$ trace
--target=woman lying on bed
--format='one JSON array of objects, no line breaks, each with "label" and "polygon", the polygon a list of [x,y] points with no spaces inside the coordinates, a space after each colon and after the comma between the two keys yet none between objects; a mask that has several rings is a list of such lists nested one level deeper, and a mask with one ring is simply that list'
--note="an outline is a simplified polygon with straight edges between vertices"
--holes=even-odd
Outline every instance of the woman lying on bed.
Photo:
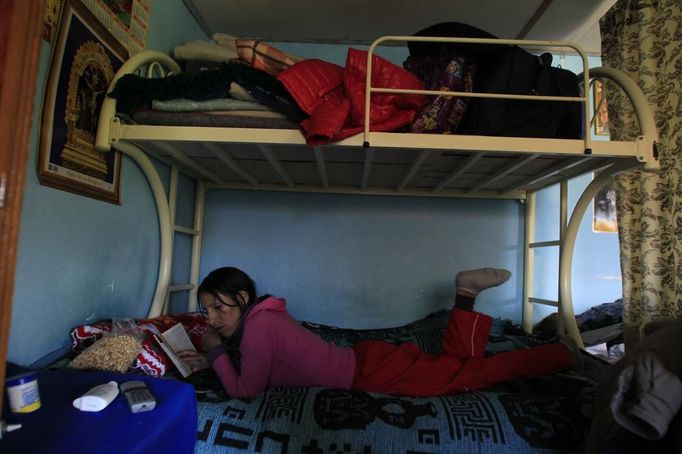
[{"label": "woman lying on bed", "polygon": [[[436,356],[423,353],[414,342],[395,345],[375,340],[361,342],[351,347],[338,347],[324,340],[302,326],[287,314],[285,300],[270,296],[257,298],[254,282],[247,274],[237,268],[225,267],[214,270],[203,280],[198,290],[200,302],[207,314],[209,326],[203,337],[205,353],[186,351],[179,353],[194,371],[213,367],[228,395],[235,397],[252,397],[271,387],[309,387],[316,386],[369,391],[393,395],[426,397],[478,390],[500,382],[546,375],[569,369],[581,357],[577,347],[569,341],[498,353],[490,357],[483,356],[493,319],[472,309],[479,291],[505,283],[511,274],[508,270],[485,268],[461,272],[457,275],[455,304],[442,343],[443,353]],[[240,336],[240,366],[236,368],[223,345],[223,339]]]}]

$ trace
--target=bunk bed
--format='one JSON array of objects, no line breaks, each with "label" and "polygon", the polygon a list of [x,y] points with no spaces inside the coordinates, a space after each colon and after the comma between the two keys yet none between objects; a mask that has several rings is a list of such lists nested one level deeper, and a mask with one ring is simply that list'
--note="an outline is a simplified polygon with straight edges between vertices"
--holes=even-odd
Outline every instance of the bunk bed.
[{"label": "bunk bed", "polygon": [[[557,97],[376,88],[369,81],[376,47],[388,41],[420,41],[488,44],[493,40],[461,38],[390,36],[375,40],[368,49],[364,126],[362,133],[322,146],[309,146],[297,129],[232,128],[127,124],[117,116],[116,99],[106,98],[99,117],[96,148],[104,153],[116,149],[133,159],[145,173],[153,192],[160,222],[161,254],[157,285],[148,316],[157,317],[166,311],[169,291],[190,290],[189,309],[195,311],[204,195],[208,189],[236,189],[391,196],[500,198],[526,200],[526,221],[523,329],[530,333],[533,303],[556,306],[560,314],[559,329],[568,333],[582,345],[571,303],[571,261],[579,223],[596,192],[612,175],[637,167],[657,169],[657,135],[653,117],[640,89],[626,75],[609,68],[588,69],[587,59],[575,45],[563,42],[494,40],[508,45],[561,46],[572,48],[582,55],[584,71],[580,77],[585,88],[596,78],[609,78],[629,96],[639,119],[641,133],[634,142],[594,142],[587,133],[580,139],[563,139],[372,132],[368,114],[372,93],[395,93],[556,101]],[[511,384],[477,393],[428,399],[394,398],[372,394],[321,389],[273,389],[252,400],[230,399],[209,378],[193,377],[199,393],[199,427],[197,451],[211,451],[222,446],[245,450],[275,450],[303,452],[426,452],[455,450],[487,452],[506,448],[515,452],[574,451],[580,448],[596,381],[606,364],[586,355],[582,374],[567,374],[554,379]],[[170,286],[171,255],[174,226],[175,187],[172,183],[169,200],[149,155],[171,164],[175,180],[178,169],[197,179],[194,229],[184,229],[194,237],[191,282],[185,285]],[[435,344],[423,341],[427,336],[439,336],[447,315],[437,314],[397,330],[355,331],[307,325],[324,337],[343,346],[366,337],[417,341],[424,349]],[[535,191],[561,183],[562,236],[558,241],[535,243],[533,228]],[[533,249],[548,246],[560,247],[560,289],[558,302],[533,297]],[[123,75],[135,73],[155,77],[182,71],[180,65],[166,54],[145,50],[124,63],[113,79],[112,88]],[[568,221],[565,180],[590,172],[598,172],[598,177],[586,188]],[[533,340],[508,334],[491,340],[489,346],[494,352],[501,343],[519,349]],[[582,96],[561,100],[580,103],[589,112],[589,89]],[[590,116],[585,114],[583,130],[590,131]]]}]

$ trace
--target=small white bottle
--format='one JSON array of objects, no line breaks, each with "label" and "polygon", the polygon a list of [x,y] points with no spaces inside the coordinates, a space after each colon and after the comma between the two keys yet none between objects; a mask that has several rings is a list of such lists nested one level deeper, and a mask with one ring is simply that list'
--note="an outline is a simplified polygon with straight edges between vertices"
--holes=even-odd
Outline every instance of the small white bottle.
[{"label": "small white bottle", "polygon": [[73,402],[75,408],[82,411],[95,412],[103,410],[105,408],[118,396],[119,392],[118,384],[115,380],[110,382],[96,386],[84,394],[80,397],[76,398]]}]

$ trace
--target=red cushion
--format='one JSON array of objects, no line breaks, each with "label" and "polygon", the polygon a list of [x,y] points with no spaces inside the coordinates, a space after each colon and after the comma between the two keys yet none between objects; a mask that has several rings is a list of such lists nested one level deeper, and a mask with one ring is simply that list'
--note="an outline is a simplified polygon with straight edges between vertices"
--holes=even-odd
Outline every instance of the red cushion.
[{"label": "red cushion", "polygon": [[[174,367],[171,361],[156,342],[153,335],[164,331],[178,323],[182,323],[186,330],[193,344],[197,350],[201,350],[201,337],[207,325],[205,317],[198,313],[184,313],[175,315],[167,315],[149,319],[141,319],[135,320],[135,324],[143,334],[143,343],[142,350],[136,358],[133,368],[139,369],[148,375],[161,376]],[[77,326],[70,333],[73,351],[79,353],[92,344],[106,333],[111,333],[113,328],[111,319],[93,324]]]}]

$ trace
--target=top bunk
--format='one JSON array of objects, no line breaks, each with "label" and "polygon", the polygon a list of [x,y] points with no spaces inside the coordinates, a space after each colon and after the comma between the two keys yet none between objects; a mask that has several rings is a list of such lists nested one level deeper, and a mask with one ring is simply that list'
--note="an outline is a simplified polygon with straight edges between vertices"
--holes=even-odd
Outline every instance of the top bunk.
[{"label": "top bunk", "polygon": [[[592,172],[623,170],[639,166],[651,169],[658,168],[657,145],[658,139],[652,113],[640,89],[626,74],[610,68],[588,68],[587,57],[577,44],[570,42],[484,38],[457,38],[438,36],[384,36],[373,41],[366,52],[357,56],[367,66],[359,97],[359,121],[354,135],[317,144],[298,129],[142,124],[123,121],[124,116],[118,114],[117,99],[106,97],[100,114],[95,147],[100,151],[119,150],[128,153],[132,147],[174,165],[206,184],[206,188],[220,188],[356,194],[524,199],[528,191],[535,191],[569,178]],[[376,74],[386,70],[376,55],[378,47],[398,43],[409,46],[424,43],[453,46],[488,46],[541,49],[567,48],[582,56],[583,73],[575,76],[581,88],[576,96],[531,93],[479,92],[472,90],[429,90],[424,87],[397,87],[376,81]],[[579,138],[519,137],[512,133],[503,135],[411,133],[404,125],[397,130],[382,132],[373,130],[374,101],[389,96],[401,97],[420,96],[424,105],[435,98],[511,103],[566,105],[579,106]],[[596,141],[590,135],[593,120],[590,88],[594,79],[609,79],[628,96],[639,121],[639,134],[634,141]],[[151,78],[181,74],[182,66],[168,55],[153,51],[143,51],[126,61],[112,79],[110,92],[124,75],[136,74]]]}]

